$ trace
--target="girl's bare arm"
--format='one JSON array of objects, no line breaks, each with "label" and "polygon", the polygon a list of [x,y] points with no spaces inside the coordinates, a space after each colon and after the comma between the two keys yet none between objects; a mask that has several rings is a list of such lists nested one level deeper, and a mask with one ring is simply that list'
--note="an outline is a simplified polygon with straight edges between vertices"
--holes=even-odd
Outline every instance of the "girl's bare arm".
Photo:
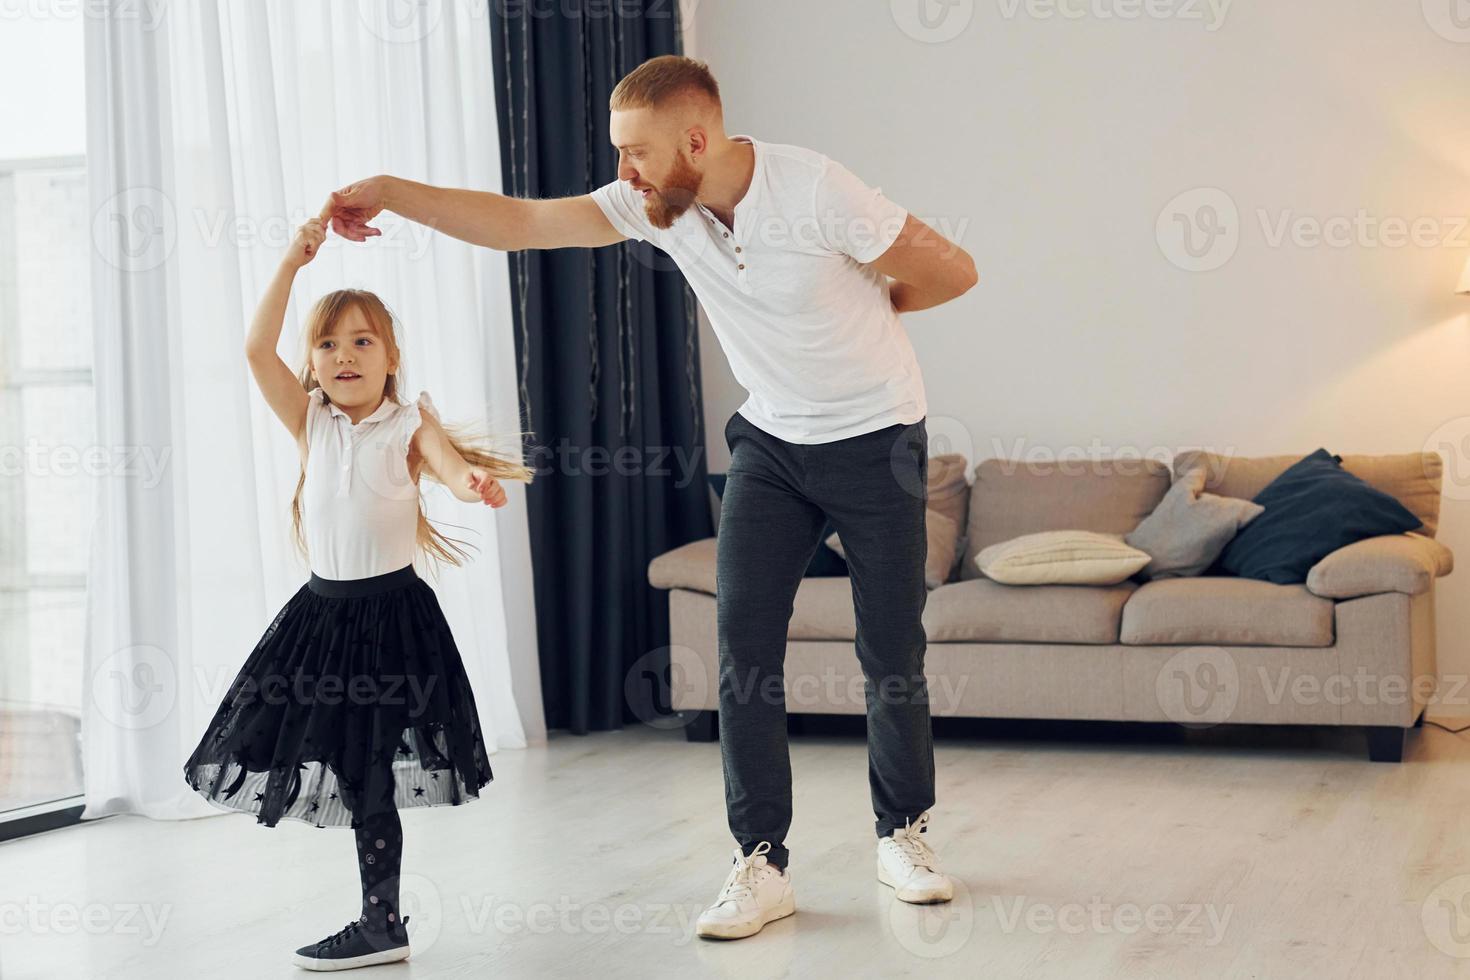
[{"label": "girl's bare arm", "polygon": [[326,235],[320,219],[311,219],[300,229],[260,301],[246,339],[246,356],[257,385],[271,408],[300,445],[303,440],[309,398],[299,379],[278,355],[277,348],[290,293],[297,271],[314,258]]},{"label": "girl's bare arm", "polygon": [[457,499],[468,503],[481,502],[496,507],[506,504],[505,493],[499,482],[477,467],[472,466],[454,447],[439,421],[426,411],[421,416],[422,423],[411,440],[411,445],[423,460],[424,467],[434,479],[448,487]]}]

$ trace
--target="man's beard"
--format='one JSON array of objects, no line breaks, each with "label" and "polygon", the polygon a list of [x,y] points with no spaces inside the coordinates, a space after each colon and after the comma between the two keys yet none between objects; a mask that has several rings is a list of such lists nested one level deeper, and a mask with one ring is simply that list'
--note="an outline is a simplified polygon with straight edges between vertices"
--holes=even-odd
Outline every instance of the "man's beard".
[{"label": "man's beard", "polygon": [[662,188],[652,190],[645,202],[645,210],[650,223],[656,228],[667,229],[686,211],[693,205],[704,176],[688,162],[681,152],[675,159],[674,165]]}]

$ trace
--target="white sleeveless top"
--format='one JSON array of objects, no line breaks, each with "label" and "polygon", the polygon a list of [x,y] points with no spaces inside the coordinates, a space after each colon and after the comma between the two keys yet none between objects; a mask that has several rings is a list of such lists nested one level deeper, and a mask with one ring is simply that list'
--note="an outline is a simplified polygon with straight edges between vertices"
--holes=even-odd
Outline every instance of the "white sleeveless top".
[{"label": "white sleeveless top", "polygon": [[306,420],[307,454],[302,500],[302,522],[311,571],[323,579],[344,580],[366,578],[395,571],[414,562],[420,494],[417,482],[410,478],[407,459],[410,442],[421,423],[421,410],[439,418],[427,392],[422,391],[416,403],[404,404],[388,399],[355,426],[347,412],[328,401],[322,388],[311,390]]}]

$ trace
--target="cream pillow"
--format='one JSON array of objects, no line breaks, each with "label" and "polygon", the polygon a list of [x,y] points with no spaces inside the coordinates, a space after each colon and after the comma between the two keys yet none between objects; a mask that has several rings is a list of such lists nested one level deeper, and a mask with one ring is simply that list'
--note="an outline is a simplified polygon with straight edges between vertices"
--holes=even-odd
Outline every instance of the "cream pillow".
[{"label": "cream pillow", "polygon": [[1150,554],[1125,544],[1122,535],[1078,530],[1057,530],[1024,535],[986,547],[975,558],[976,565],[985,576],[1001,583],[1016,585],[1056,584],[1113,585],[1123,581],[1144,567],[1151,559]]}]

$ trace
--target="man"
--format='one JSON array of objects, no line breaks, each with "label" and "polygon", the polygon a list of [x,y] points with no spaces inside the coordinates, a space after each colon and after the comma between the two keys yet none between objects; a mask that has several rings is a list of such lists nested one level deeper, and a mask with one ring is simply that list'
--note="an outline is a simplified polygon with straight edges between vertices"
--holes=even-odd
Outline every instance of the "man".
[{"label": "man", "polygon": [[619,152],[618,178],[586,195],[550,200],[525,200],[376,176],[334,193],[322,212],[339,234],[357,242],[379,232],[366,223],[385,209],[475,244],[503,250],[607,246],[630,238],[652,242],[677,262],[705,309],[737,380],[750,395],[724,428],[731,455],[717,548],[720,737],[729,828],[740,846],[716,902],[697,920],[701,937],[746,937],[795,910],[785,842],[793,813],[783,683],[787,631],[796,590],[829,517],[849,563],[857,623],[857,652],[866,682],[870,788],[876,817],[878,877],[906,902],[949,901],[953,892],[924,837],[934,797],[932,732],[924,673],[926,400],[918,363],[897,314],[936,306],[966,292],[977,280],[971,256],[829,158],[812,150],[725,134],[718,86],[703,63],[674,55],[652,58],[621,80],[610,98],[610,135]]}]

